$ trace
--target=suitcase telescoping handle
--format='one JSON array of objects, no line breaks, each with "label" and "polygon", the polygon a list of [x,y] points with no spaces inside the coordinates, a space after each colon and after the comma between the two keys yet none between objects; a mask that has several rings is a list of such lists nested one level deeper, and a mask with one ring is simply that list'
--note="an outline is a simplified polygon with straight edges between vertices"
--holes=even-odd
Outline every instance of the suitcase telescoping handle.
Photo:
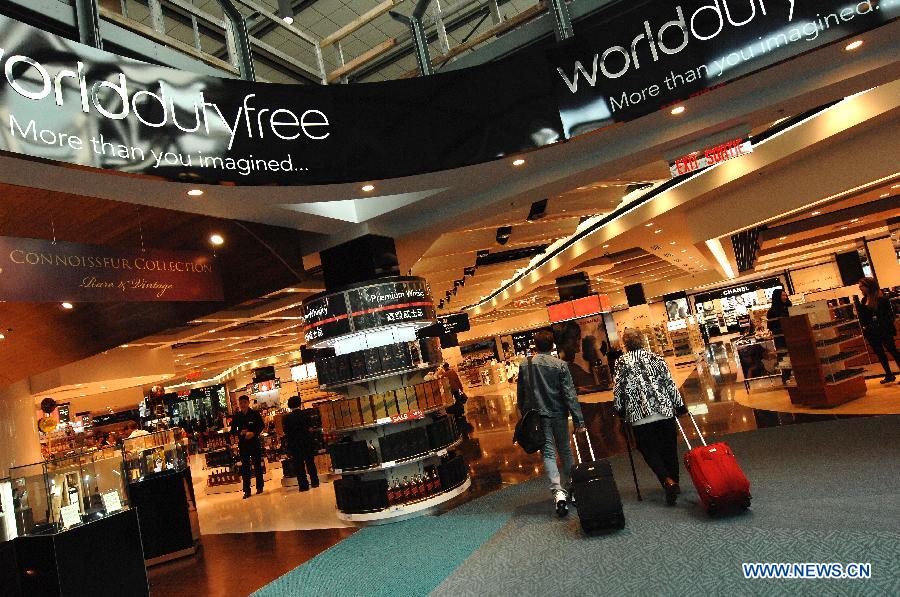
[{"label": "suitcase telescoping handle", "polygon": [[[707,443],[703,436],[697,423],[689,409],[688,414],[693,425],[702,444],[706,447]],[[687,445],[689,450],[692,449],[691,444],[677,416],[676,415],[675,419],[679,429]]]},{"label": "suitcase telescoping handle", "polygon": [[578,433],[582,432],[586,438],[590,456],[592,461],[596,461],[591,441],[588,432],[586,428],[576,429],[573,437],[576,454],[577,459],[579,464],[583,463],[580,451],[578,445]]}]

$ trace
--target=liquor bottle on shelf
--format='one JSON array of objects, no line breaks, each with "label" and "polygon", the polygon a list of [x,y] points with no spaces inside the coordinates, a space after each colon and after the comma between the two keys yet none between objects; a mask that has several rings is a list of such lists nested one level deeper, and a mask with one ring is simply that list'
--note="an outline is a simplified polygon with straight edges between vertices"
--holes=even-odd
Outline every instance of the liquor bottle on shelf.
[{"label": "liquor bottle on shelf", "polygon": [[387,494],[388,504],[392,506],[395,502],[396,485],[397,486],[396,479],[394,482],[388,486]]},{"label": "liquor bottle on shelf", "polygon": [[411,483],[408,478],[404,476],[402,486],[402,497],[401,501],[406,502],[411,501],[412,497],[413,488]]}]

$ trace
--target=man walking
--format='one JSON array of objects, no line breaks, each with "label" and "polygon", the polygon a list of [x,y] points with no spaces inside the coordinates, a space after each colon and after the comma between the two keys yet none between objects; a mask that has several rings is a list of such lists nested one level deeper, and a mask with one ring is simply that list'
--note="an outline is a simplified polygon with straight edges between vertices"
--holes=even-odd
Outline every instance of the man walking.
[{"label": "man walking", "polygon": [[310,432],[310,423],[307,416],[300,409],[302,402],[300,397],[295,395],[288,399],[288,406],[292,411],[284,416],[282,423],[284,431],[287,450],[292,460],[298,478],[299,492],[308,491],[310,487],[315,488],[319,486],[319,481],[315,463],[314,444],[313,436]]},{"label": "man walking", "polygon": [[[572,416],[576,429],[584,429],[584,420],[577,397],[572,377],[566,362],[549,354],[554,345],[552,333],[541,331],[535,334],[536,354],[520,364],[517,386],[517,403],[520,414],[535,409],[540,415],[544,434],[543,461],[558,515],[563,516],[567,513],[569,474],[574,463],[569,439],[568,416]],[[558,454],[562,465],[562,472],[557,463]]]},{"label": "man walking", "polygon": [[463,385],[458,373],[451,367],[449,363],[445,362],[438,374],[438,378],[447,378],[450,386],[451,392],[454,398],[454,404],[446,409],[449,413],[461,418],[464,414],[464,406],[468,398],[465,394]]},{"label": "man walking", "polygon": [[250,408],[250,398],[246,395],[241,395],[238,400],[239,411],[235,413],[232,420],[231,433],[237,436],[241,462],[241,472],[243,483],[244,500],[251,496],[251,463],[255,472],[256,482],[256,494],[262,493],[264,485],[263,471],[262,467],[260,434],[264,428],[264,424],[261,415],[256,411]]}]

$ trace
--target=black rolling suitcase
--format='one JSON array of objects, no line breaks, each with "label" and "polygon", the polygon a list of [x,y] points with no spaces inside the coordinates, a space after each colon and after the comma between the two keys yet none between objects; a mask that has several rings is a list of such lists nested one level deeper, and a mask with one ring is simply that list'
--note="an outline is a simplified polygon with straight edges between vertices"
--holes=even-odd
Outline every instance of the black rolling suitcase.
[{"label": "black rolling suitcase", "polygon": [[571,475],[572,489],[581,526],[585,533],[608,533],[624,528],[625,522],[621,498],[609,463],[606,459],[595,460],[593,449],[586,430],[583,433],[586,439],[591,460],[586,462],[582,460],[578,444],[578,433],[575,434],[574,440],[578,464],[572,467]]}]

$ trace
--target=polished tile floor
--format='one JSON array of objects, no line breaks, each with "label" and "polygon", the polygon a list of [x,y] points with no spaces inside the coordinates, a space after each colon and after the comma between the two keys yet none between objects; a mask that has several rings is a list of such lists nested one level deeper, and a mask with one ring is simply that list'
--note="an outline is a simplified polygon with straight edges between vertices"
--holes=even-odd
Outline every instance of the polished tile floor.
[{"label": "polished tile floor", "polygon": [[[205,495],[199,475],[195,480],[203,545],[198,556],[154,567],[150,574],[153,595],[201,594],[209,597],[247,595],[354,532],[335,517],[334,493],[330,483],[324,483],[316,490],[304,493],[280,486],[278,469],[264,494],[242,501],[240,493]],[[517,415],[514,385],[504,384],[472,390],[462,428],[466,440],[459,449],[469,464],[473,478],[472,489],[458,501],[472,499],[508,485],[541,476],[540,454],[527,455],[511,442]],[[712,437],[760,428],[841,418],[833,414],[782,413],[745,407],[735,399],[747,394],[735,364],[719,353],[696,365],[673,370],[686,400],[705,436]],[[613,411],[609,396],[595,396],[583,408],[597,458],[625,452],[625,440]],[[758,387],[755,383],[750,392],[784,392],[776,387]],[[636,453],[636,466],[645,466]],[[877,387],[877,380],[869,380],[870,388]],[[689,437],[695,438],[694,430],[688,430]],[[900,387],[895,391],[900,401]]]}]

